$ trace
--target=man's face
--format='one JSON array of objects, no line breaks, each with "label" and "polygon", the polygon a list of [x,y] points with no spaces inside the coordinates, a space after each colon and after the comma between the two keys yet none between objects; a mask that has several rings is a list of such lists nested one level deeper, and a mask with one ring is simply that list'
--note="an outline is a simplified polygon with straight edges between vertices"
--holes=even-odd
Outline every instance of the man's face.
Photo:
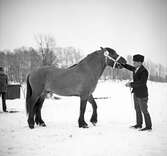
[{"label": "man's face", "polygon": [[136,69],[138,67],[141,66],[142,63],[140,62],[133,61],[133,64]]}]

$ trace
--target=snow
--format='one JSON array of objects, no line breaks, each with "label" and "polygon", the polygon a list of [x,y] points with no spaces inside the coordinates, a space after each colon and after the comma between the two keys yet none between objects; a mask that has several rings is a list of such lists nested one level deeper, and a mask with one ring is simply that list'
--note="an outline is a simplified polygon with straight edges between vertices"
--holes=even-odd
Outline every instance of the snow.
[{"label": "snow", "polygon": [[48,127],[44,127],[35,126],[34,130],[29,129],[27,123],[27,119],[25,111],[25,102],[24,98],[13,100],[7,100],[7,106],[8,110],[16,110],[19,112],[13,113],[3,113],[0,107],[0,156],[19,156],[21,155],[28,156],[32,155],[37,156],[109,156],[167,156],[167,103],[166,105],[167,97],[167,83],[162,83],[148,82],[149,94],[149,111],[151,115],[153,124],[153,130],[150,132],[143,132],[129,128],[129,127],[135,123],[135,115],[132,98],[129,89],[125,87],[125,81],[100,81],[94,93],[94,97],[110,97],[107,99],[98,99],[96,100],[98,107],[98,123],[95,127],[89,122],[92,111],[91,105],[88,102],[85,116],[85,120],[89,124],[89,128],[86,129],[78,128],[79,104],[79,98],[75,97],[62,97],[60,100],[46,99],[42,111],[43,118]]}]

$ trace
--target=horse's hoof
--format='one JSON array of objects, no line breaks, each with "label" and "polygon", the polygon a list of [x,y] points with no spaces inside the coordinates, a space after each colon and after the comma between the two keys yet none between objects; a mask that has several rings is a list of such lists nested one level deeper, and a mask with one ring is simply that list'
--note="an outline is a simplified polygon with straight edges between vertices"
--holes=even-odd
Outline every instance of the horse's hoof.
[{"label": "horse's hoof", "polygon": [[92,122],[93,126],[96,126],[96,122]]},{"label": "horse's hoof", "polygon": [[89,128],[88,125],[83,125],[82,129],[83,128]]},{"label": "horse's hoof", "polygon": [[97,121],[97,118],[91,118],[90,122],[94,125],[96,125]]},{"label": "horse's hoof", "polygon": [[40,126],[42,127],[46,127],[46,124],[45,123],[41,123]]},{"label": "horse's hoof", "polygon": [[29,125],[30,130],[31,129],[34,129],[34,125]]},{"label": "horse's hoof", "polygon": [[79,125],[79,128],[89,128],[87,124],[83,124],[85,125]]}]

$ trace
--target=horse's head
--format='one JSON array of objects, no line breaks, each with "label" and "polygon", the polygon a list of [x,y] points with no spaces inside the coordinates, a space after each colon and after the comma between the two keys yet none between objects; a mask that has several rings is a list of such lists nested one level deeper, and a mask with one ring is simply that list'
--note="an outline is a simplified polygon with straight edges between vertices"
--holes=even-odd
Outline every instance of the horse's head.
[{"label": "horse's head", "polygon": [[105,59],[106,64],[114,68],[122,69],[120,68],[122,68],[121,64],[124,64],[128,61],[124,60],[126,59],[116,53],[116,51],[110,48],[104,48],[100,47],[103,52]]}]

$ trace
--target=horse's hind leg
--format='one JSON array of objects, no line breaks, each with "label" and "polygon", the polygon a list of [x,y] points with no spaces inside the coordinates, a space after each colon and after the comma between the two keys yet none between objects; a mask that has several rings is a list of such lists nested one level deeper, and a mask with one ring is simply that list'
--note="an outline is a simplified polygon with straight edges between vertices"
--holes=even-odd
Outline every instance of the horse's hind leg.
[{"label": "horse's hind leg", "polygon": [[34,106],[36,99],[35,98],[31,98],[31,101],[30,99],[31,106],[28,117],[28,121],[27,119],[29,127],[32,129],[34,128],[34,123],[35,125],[34,118],[35,113],[34,110]]},{"label": "horse's hind leg", "polygon": [[86,108],[87,100],[83,100],[81,97],[80,108],[80,114],[78,122],[80,129],[81,127],[84,128],[88,128],[88,126],[84,119],[84,116]]},{"label": "horse's hind leg", "polygon": [[45,127],[46,125],[42,119],[41,115],[41,111],[43,104],[43,103],[45,99],[45,97],[40,97],[35,105],[34,109],[35,113],[35,122],[37,125]]},{"label": "horse's hind leg", "polygon": [[28,118],[27,122],[28,121],[29,128],[33,129],[34,127],[35,122],[34,121],[34,112],[31,110],[29,114]]},{"label": "horse's hind leg", "polygon": [[93,111],[92,116],[90,120],[94,126],[96,125],[97,121],[97,105],[92,95],[91,94],[88,100],[91,104],[92,105]]},{"label": "horse's hind leg", "polygon": [[38,106],[39,100],[38,102],[39,98],[39,95],[34,93],[32,95],[29,103],[31,103],[30,107],[31,105],[28,117],[28,123],[30,128],[33,129],[34,128],[35,120],[34,122],[34,117],[36,114],[36,110],[38,110],[39,104]]}]

